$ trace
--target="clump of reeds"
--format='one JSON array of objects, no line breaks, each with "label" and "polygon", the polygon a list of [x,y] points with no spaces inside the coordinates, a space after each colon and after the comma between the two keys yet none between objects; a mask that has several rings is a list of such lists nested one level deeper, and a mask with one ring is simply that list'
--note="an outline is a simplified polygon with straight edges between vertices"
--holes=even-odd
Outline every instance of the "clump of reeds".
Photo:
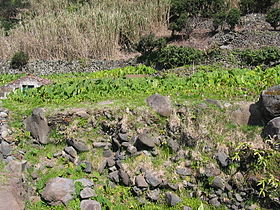
[{"label": "clump of reeds", "polygon": [[140,36],[151,32],[165,26],[169,9],[169,0],[140,0],[136,1],[122,0],[92,0],[88,1],[52,0],[29,0],[30,7],[25,13],[24,18],[18,26],[10,31],[7,37],[3,31],[0,31],[0,58],[4,59],[8,59],[12,56],[14,52],[21,50],[28,53],[31,59],[68,59],[91,58],[112,58],[119,48],[119,42],[120,36],[124,36],[132,42],[137,42]]}]

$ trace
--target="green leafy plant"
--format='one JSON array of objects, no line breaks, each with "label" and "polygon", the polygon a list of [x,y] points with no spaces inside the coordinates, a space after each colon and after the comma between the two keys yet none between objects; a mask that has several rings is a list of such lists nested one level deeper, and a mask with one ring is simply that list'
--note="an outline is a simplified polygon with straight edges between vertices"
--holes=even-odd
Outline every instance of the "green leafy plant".
[{"label": "green leafy plant", "polygon": [[154,34],[150,34],[141,38],[139,42],[136,46],[136,50],[142,54],[143,55],[150,53],[154,50],[156,49],[160,49],[166,46],[166,40],[163,38],[156,38]]},{"label": "green leafy plant", "polygon": [[271,174],[269,174],[269,175],[264,178],[263,177],[260,181],[259,179],[257,186],[259,186],[259,195],[263,197],[267,196],[269,194],[274,194],[279,197],[280,193],[280,180],[275,177]]},{"label": "green leafy plant", "polygon": [[279,61],[280,55],[280,49],[276,47],[265,47],[258,50],[247,49],[242,51],[238,51],[234,53],[247,65],[254,66],[262,65],[263,64],[268,65],[273,62]]},{"label": "green leafy plant", "polygon": [[10,67],[14,69],[20,69],[24,67],[28,62],[29,61],[29,57],[28,54],[22,51],[18,51],[20,52],[16,52],[11,59]]},{"label": "green leafy plant", "polygon": [[253,148],[250,144],[246,143],[242,143],[236,148],[236,152],[234,152],[231,158],[234,161],[239,163],[240,165],[240,169],[243,170],[253,170],[266,172],[269,160],[270,160],[273,154],[273,151],[269,150],[265,150]]},{"label": "green leafy plant", "polygon": [[219,27],[223,25],[223,24],[226,19],[226,14],[225,12],[221,12],[216,14],[213,16],[213,25],[214,31],[217,31]]},{"label": "green leafy plant", "polygon": [[84,188],[82,183],[80,182],[75,182],[75,193],[77,196],[81,194],[80,193],[83,189]]},{"label": "green leafy plant", "polygon": [[171,22],[168,29],[172,31],[172,36],[174,36],[175,32],[180,32],[187,27],[188,15],[184,13],[182,14],[180,14],[175,20]]},{"label": "green leafy plant", "polygon": [[274,28],[275,31],[279,25],[280,27],[280,10],[279,8],[275,8],[271,10],[267,13],[266,17],[266,21]]},{"label": "green leafy plant", "polygon": [[158,67],[156,68],[164,69],[168,69],[176,67],[199,62],[203,57],[204,53],[201,51],[194,48],[182,47],[172,46],[168,46],[166,47],[161,49],[150,54],[149,56],[145,57],[146,61],[147,62],[151,65]]},{"label": "green leafy plant", "polygon": [[207,17],[207,18],[211,17],[215,14],[222,12],[226,7],[225,1],[221,0],[214,0],[210,1],[204,0],[191,0],[193,1],[185,0],[172,0],[171,3],[169,26],[169,29],[172,30],[172,36],[173,36],[175,32],[180,32],[184,31],[185,36],[188,38],[194,27],[191,25],[189,20],[194,17]]},{"label": "green leafy plant", "polygon": [[226,17],[226,21],[229,25],[231,30],[233,31],[236,25],[240,20],[240,11],[238,9],[234,8],[232,9],[228,12],[228,13]]},{"label": "green leafy plant", "polygon": [[240,9],[243,15],[251,13],[265,13],[276,3],[280,1],[278,0],[241,0],[239,4],[240,5]]},{"label": "green leafy plant", "polygon": [[204,0],[172,0],[171,3],[171,17],[178,17],[182,14],[188,14],[192,17],[197,16],[207,17],[211,17],[212,15],[224,10],[226,8],[226,4],[225,1],[221,0],[214,0],[210,1]]}]

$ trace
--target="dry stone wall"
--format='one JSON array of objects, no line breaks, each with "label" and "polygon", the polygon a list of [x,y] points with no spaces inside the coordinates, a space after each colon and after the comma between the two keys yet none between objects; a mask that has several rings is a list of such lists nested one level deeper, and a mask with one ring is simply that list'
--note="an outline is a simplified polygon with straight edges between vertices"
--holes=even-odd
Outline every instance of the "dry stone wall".
[{"label": "dry stone wall", "polygon": [[10,68],[10,61],[0,61],[0,74],[12,74],[23,73],[39,75],[46,75],[60,73],[84,72],[93,72],[101,70],[112,69],[117,68],[121,68],[126,66],[135,65],[137,64],[136,59],[131,59],[127,60],[100,60],[78,61],[73,61],[51,60],[40,60],[29,62],[25,68],[21,69],[14,69]]}]

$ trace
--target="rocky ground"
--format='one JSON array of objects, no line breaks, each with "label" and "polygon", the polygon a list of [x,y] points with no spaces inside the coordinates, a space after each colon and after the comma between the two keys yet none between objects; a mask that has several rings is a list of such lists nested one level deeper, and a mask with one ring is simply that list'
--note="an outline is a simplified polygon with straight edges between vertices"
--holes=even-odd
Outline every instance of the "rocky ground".
[{"label": "rocky ground", "polygon": [[[120,104],[115,101],[105,101],[94,105],[77,104],[80,108],[69,108],[63,107],[53,108],[47,107],[34,109],[31,114],[27,107],[24,114],[14,113],[4,108],[0,108],[0,163],[0,210],[15,209],[81,209],[85,210],[114,209],[245,209],[280,209],[279,138],[280,134],[279,93],[279,85],[263,92],[258,102],[232,102],[209,99],[203,100],[172,101],[167,97],[156,94],[137,104]],[[174,43],[204,49],[214,47],[226,49],[247,48],[258,48],[264,46],[279,46],[279,31],[271,31],[262,15],[251,15],[243,18],[235,32],[220,32],[216,34],[211,33],[211,21],[202,21],[195,30],[188,41]],[[28,64],[28,69],[33,73],[40,72],[44,74],[84,71],[94,71],[135,64],[134,60],[126,62],[88,62],[35,61]],[[2,65],[3,73],[21,73],[22,70],[11,70],[7,62]],[[175,69],[176,73],[185,75],[183,71]],[[187,76],[191,75],[188,68]]]},{"label": "rocky ground", "polygon": [[[255,209],[260,206],[272,209],[278,209],[280,204],[278,194],[279,188],[269,188],[271,192],[266,191],[265,196],[261,198],[260,190],[257,184],[260,180],[260,170],[253,173],[252,162],[260,167],[255,156],[244,156],[242,152],[249,153],[259,151],[271,152],[271,146],[278,142],[265,143],[261,135],[271,136],[279,135],[279,118],[275,118],[278,107],[270,106],[276,103],[269,95],[278,88],[267,90],[258,103],[229,103],[210,99],[194,104],[190,102],[178,103],[171,102],[169,98],[159,95],[153,95],[146,99],[147,106],[131,108],[127,107],[113,108],[108,102],[104,103],[103,107],[49,110],[40,108],[34,109],[31,115],[24,120],[26,127],[18,130],[9,126],[8,122],[12,115],[8,110],[2,109],[0,113],[1,121],[1,139],[0,150],[1,158],[6,163],[4,176],[6,184],[0,186],[2,203],[1,210],[14,205],[14,209],[23,209],[23,201],[28,202],[26,209],[48,209],[52,206],[70,205],[70,209],[88,209],[115,208],[118,204],[122,210],[127,204],[132,208],[145,207],[155,209],[169,208],[180,209],[195,209],[204,204],[205,208],[220,209]],[[274,171],[268,167],[271,161],[279,161],[279,156],[272,156],[277,159],[267,159],[266,171]],[[263,131],[261,126],[272,119]],[[275,179],[279,178],[279,172],[275,171]],[[240,160],[233,158],[238,152]],[[254,125],[257,127],[245,127],[249,125]],[[106,199],[111,199],[112,205]],[[21,142],[17,141],[20,135]],[[275,152],[279,147],[274,147]],[[108,198],[111,191],[112,197]]]},{"label": "rocky ground", "polygon": [[262,47],[269,46],[276,46],[280,47],[280,31],[273,31],[271,26],[265,20],[265,15],[261,14],[248,14],[248,15],[241,17],[240,23],[236,25],[235,31],[231,32],[226,24],[223,26],[223,30],[220,28],[217,32],[213,32],[212,20],[207,19],[201,20],[197,23],[198,20],[195,19],[191,25],[194,25],[194,29],[191,34],[189,39],[184,41],[180,40],[180,39],[172,43],[176,44],[174,45],[187,46],[205,50],[210,49],[220,48],[225,49],[258,49]]}]

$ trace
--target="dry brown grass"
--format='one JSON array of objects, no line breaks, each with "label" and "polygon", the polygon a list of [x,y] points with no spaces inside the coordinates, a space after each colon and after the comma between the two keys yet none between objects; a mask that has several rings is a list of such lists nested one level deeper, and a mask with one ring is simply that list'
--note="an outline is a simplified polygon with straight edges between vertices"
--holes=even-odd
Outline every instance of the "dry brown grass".
[{"label": "dry brown grass", "polygon": [[166,26],[166,21],[169,9],[169,0],[160,0],[156,1],[144,0],[137,1],[121,0],[92,0],[82,5],[69,4],[69,0],[30,0],[30,9],[25,13],[25,18],[18,27],[10,31],[9,36],[5,36],[4,31],[0,31],[0,58],[9,60],[15,51],[22,50],[29,53],[31,59],[65,59],[94,58],[111,58],[117,53],[119,46],[119,40],[121,34],[132,42],[136,42],[142,34],[149,33]]},{"label": "dry brown grass", "polygon": [[230,6],[231,7],[238,8],[239,6],[239,4],[240,0],[226,0]]}]

